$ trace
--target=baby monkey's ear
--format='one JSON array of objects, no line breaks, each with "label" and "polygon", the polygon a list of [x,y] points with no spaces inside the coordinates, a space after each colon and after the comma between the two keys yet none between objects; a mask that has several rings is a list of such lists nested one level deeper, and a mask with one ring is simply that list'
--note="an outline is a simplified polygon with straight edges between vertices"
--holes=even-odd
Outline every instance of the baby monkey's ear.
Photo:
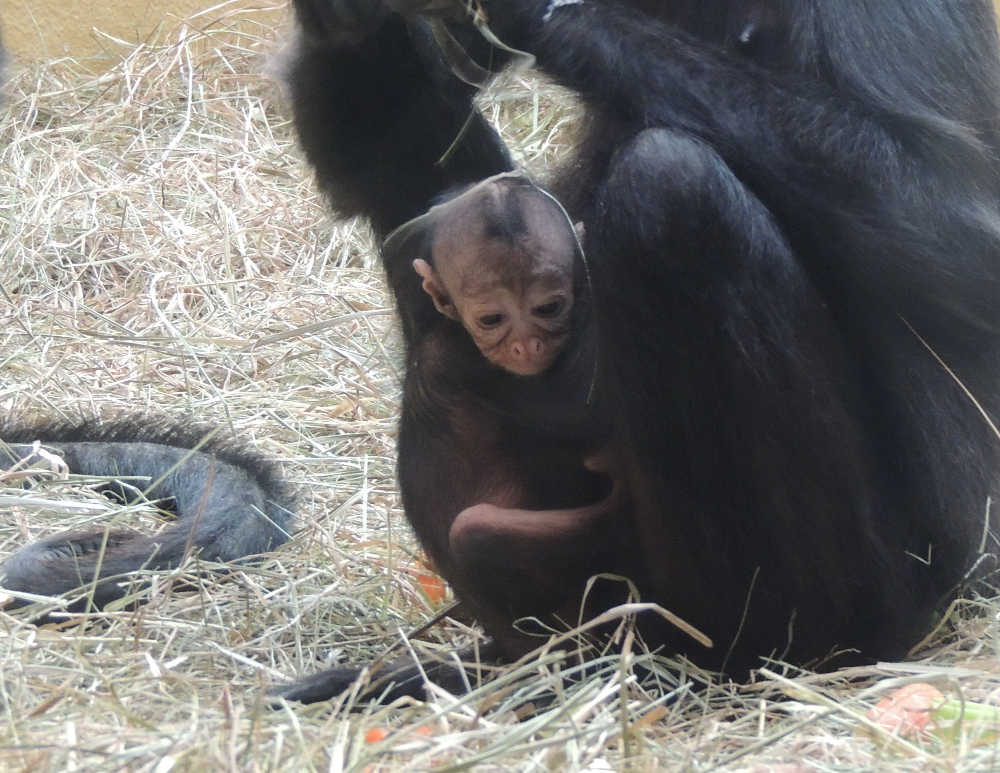
[{"label": "baby monkey's ear", "polygon": [[433,267],[426,260],[419,258],[414,260],[412,264],[415,271],[422,279],[422,288],[431,298],[437,310],[444,315],[453,319],[459,319],[457,311]]}]

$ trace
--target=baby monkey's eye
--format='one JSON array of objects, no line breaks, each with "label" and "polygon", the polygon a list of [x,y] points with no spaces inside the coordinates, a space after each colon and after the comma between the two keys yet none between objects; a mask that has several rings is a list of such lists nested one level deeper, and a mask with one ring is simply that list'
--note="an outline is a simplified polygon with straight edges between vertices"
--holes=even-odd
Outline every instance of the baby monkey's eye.
[{"label": "baby monkey's eye", "polygon": [[499,313],[495,313],[493,314],[487,314],[479,317],[478,322],[479,326],[484,329],[491,329],[500,325],[504,320],[504,315]]},{"label": "baby monkey's eye", "polygon": [[563,303],[562,299],[557,299],[534,308],[533,312],[536,316],[543,317],[552,317],[557,315],[563,308]]}]

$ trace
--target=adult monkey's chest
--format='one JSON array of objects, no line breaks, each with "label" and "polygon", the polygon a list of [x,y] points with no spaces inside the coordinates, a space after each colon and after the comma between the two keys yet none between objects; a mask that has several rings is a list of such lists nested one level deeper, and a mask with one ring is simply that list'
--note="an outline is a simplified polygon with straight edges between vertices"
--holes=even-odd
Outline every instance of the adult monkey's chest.
[{"label": "adult monkey's chest", "polygon": [[716,44],[729,50],[736,51],[750,59],[769,66],[787,62],[789,30],[783,20],[789,16],[781,13],[776,0],[630,0],[625,0],[620,4],[630,6],[658,19],[667,21],[699,38]]}]

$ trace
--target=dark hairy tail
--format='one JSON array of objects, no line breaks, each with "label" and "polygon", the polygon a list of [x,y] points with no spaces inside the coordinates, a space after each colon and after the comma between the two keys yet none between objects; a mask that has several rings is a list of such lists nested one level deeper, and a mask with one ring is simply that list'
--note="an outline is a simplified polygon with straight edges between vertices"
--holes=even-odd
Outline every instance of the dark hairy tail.
[{"label": "dark hairy tail", "polygon": [[154,537],[127,530],[96,528],[89,531],[66,532],[29,544],[0,563],[0,587],[15,592],[52,596],[86,586],[88,597],[71,605],[68,611],[80,611],[91,601],[98,608],[125,595],[126,588],[115,580],[141,569],[167,569],[177,566],[190,552],[212,561],[231,561],[268,551],[286,541],[292,514],[292,498],[275,465],[236,445],[213,438],[211,432],[142,417],[128,417],[111,422],[14,424],[0,420],[0,470],[30,455],[36,440],[62,457],[72,473],[127,478],[129,482],[108,487],[109,492],[130,500],[140,491],[176,513],[176,520]]}]

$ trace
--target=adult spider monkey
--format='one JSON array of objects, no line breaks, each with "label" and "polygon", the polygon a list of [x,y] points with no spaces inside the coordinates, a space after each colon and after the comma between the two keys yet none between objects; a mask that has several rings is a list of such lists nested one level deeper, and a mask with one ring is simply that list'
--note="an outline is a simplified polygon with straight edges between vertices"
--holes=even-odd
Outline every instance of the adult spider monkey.
[{"label": "adult spider monkey", "polygon": [[[534,56],[539,69],[580,96],[586,108],[585,137],[550,187],[585,230],[592,277],[593,394],[584,402],[572,387],[561,410],[538,398],[536,419],[603,433],[602,457],[627,499],[615,541],[573,547],[574,572],[621,569],[634,576],[645,599],[658,602],[710,634],[718,646],[707,651],[656,620],[639,620],[648,641],[739,676],[771,654],[802,664],[898,657],[927,630],[932,615],[978,565],[989,498],[997,494],[1000,347],[1000,62],[992,4],[986,0],[846,0],[840,3],[770,0],[482,0],[477,6],[500,41]],[[294,0],[299,29],[287,75],[300,141],[334,207],[344,215],[365,214],[381,237],[428,207],[441,193],[511,168],[505,146],[471,105],[472,89],[452,76],[428,24],[413,12],[431,11],[478,62],[496,61],[456,5],[398,0]],[[453,539],[457,515],[476,482],[474,457],[467,475],[453,475],[449,463],[476,421],[454,422],[444,403],[408,390],[404,395],[398,448],[400,485],[408,518],[435,563],[482,619],[501,657],[518,657],[526,644],[509,634],[515,614],[544,615],[580,595],[576,580],[553,600],[563,562],[558,536],[512,549],[503,518],[479,533],[474,550]],[[398,275],[395,250],[383,256],[405,329],[408,385],[420,377],[419,350],[436,312],[414,277]],[[357,672],[342,668],[305,679],[283,691],[289,697],[315,701],[341,690]],[[493,583],[498,565],[531,570],[499,595]],[[528,475],[559,492],[564,469],[546,477],[545,453]],[[498,415],[488,384],[473,384],[485,417]],[[420,681],[400,671],[397,692],[420,692]]]}]

